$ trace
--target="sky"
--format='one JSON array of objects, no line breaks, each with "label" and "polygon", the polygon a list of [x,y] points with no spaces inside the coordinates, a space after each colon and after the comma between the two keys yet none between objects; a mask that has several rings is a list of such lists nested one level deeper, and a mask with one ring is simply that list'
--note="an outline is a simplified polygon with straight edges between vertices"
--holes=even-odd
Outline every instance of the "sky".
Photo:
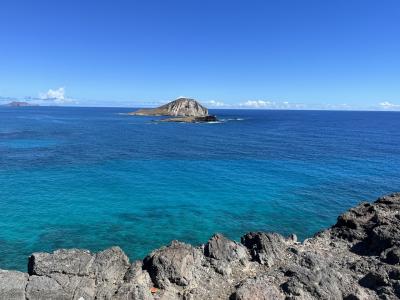
[{"label": "sky", "polygon": [[228,0],[141,0],[103,0],[1,0],[0,5],[0,102],[23,100],[50,105],[117,106],[153,106],[183,96],[197,99],[207,106],[225,108],[327,109],[371,109],[400,110],[400,0],[337,0],[333,1],[311,0]]}]

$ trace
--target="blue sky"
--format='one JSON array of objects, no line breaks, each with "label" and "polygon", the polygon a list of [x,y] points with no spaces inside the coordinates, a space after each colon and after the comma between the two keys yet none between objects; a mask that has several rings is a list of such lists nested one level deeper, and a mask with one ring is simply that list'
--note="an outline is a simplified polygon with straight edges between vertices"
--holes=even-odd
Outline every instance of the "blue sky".
[{"label": "blue sky", "polygon": [[400,1],[337,0],[333,1],[311,0],[274,1],[204,0],[115,1],[63,0],[53,1],[31,0],[1,0],[0,5],[0,96],[3,102],[12,99],[26,99],[41,103],[98,106],[150,106],[182,96],[194,97],[213,107],[304,108],[361,109],[400,109]]}]

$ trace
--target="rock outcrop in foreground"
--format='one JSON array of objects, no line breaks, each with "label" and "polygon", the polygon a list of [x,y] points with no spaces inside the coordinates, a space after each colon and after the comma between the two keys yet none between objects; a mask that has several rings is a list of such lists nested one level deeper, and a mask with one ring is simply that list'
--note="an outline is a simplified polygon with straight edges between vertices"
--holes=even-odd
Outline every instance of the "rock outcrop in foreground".
[{"label": "rock outcrop in foreground", "polygon": [[187,122],[191,123],[196,122],[208,122],[217,120],[215,116],[210,116],[208,113],[208,109],[201,105],[200,103],[193,99],[185,98],[179,98],[159,107],[151,109],[141,109],[137,111],[129,113],[129,115],[144,116],[168,116],[173,118],[164,119],[161,121],[176,122]]},{"label": "rock outcrop in foreground", "polygon": [[52,253],[35,253],[29,258],[28,273],[13,271],[0,271],[0,299],[86,299],[122,299],[126,300],[177,299],[187,300],[192,299],[270,300],[313,299],[400,299],[400,193],[380,198],[373,204],[363,203],[340,216],[334,226],[301,243],[293,236],[286,238],[276,233],[254,232],[246,234],[239,243],[230,240],[219,234],[215,235],[204,245],[197,247],[176,241],[165,247],[155,250],[143,260],[131,263],[120,248],[114,247],[95,254],[83,249],[58,250]]}]

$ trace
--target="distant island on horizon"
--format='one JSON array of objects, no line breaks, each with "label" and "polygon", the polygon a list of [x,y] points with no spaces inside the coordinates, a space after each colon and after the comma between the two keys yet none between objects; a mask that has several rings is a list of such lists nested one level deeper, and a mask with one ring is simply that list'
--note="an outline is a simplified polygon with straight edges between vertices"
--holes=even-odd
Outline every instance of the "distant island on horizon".
[{"label": "distant island on horizon", "polygon": [[24,107],[41,106],[38,104],[36,104],[23,101],[12,101],[12,102],[5,104],[1,105],[3,106],[12,107]]}]

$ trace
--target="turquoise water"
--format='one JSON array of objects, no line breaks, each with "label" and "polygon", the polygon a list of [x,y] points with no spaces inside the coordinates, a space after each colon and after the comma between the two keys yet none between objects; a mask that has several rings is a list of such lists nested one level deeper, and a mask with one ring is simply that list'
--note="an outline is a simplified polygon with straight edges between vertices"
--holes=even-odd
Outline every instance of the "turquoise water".
[{"label": "turquoise water", "polygon": [[214,110],[223,122],[212,124],[182,124],[153,122],[154,118],[133,117],[122,114],[131,110],[123,108],[64,108],[37,107],[33,108],[0,108],[0,268],[26,269],[27,256],[33,251],[48,251],[63,247],[87,248],[95,251],[114,245],[120,245],[132,260],[142,258],[151,250],[176,239],[196,244],[203,243],[216,231],[235,239],[252,230],[276,231],[285,234],[295,233],[302,239],[335,222],[337,215],[362,200],[371,200],[383,194],[400,190],[400,113],[384,112],[272,111],[232,110]]}]

